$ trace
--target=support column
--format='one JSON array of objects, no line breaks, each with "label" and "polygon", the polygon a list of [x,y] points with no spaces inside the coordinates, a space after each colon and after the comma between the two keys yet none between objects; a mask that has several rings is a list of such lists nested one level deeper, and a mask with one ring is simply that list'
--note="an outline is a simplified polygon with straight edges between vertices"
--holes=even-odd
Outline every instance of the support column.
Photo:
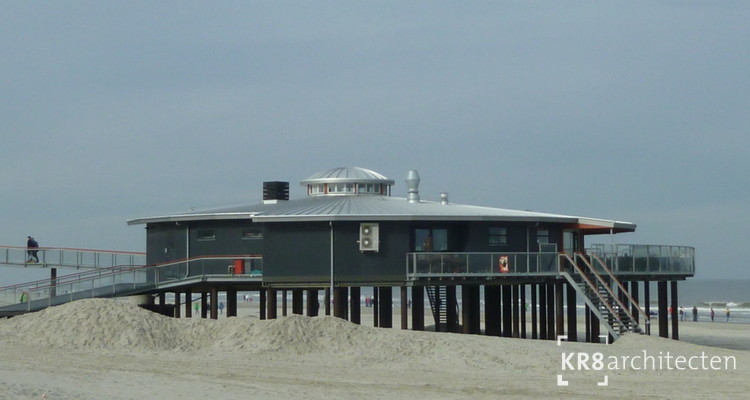
[{"label": "support column", "polygon": [[647,321],[645,322],[646,326],[646,334],[651,335],[651,319],[650,296],[650,283],[647,279],[644,282],[644,310],[646,315]]},{"label": "support column", "polygon": [[298,315],[303,315],[303,289],[292,289],[292,313]]},{"label": "support column", "polygon": [[512,337],[513,333],[512,314],[512,292],[511,285],[501,285],[502,309],[502,337]]},{"label": "support column", "polygon": [[640,316],[638,311],[639,293],[639,286],[638,281],[633,281],[630,285],[630,296],[636,301],[633,303],[631,303],[631,313],[635,320],[635,322],[640,324]]},{"label": "support column", "polygon": [[446,287],[447,299],[446,309],[447,321],[447,332],[459,333],[458,324],[456,285],[451,285]]},{"label": "support column", "polygon": [[589,307],[587,304],[584,306],[585,332],[585,342],[591,342],[591,327],[590,312],[591,312]]},{"label": "support column", "polygon": [[259,291],[259,314],[259,318],[264,321],[267,317],[267,290],[262,288]]},{"label": "support column", "polygon": [[350,287],[350,322],[357,324],[361,324],[361,304],[360,300],[361,296],[361,287]]},{"label": "support column", "polygon": [[208,293],[204,292],[201,292],[201,318],[207,318],[209,314],[209,304]]},{"label": "support column", "polygon": [[58,280],[57,279],[57,268],[52,267],[54,268],[50,268],[50,280],[49,297],[52,298],[56,296],[56,289]]},{"label": "support column", "polygon": [[333,303],[334,310],[333,312],[335,317],[340,318],[346,320],[348,319],[348,309],[347,305],[348,301],[348,291],[346,287],[335,287],[333,291]]},{"label": "support column", "polygon": [[175,292],[174,294],[175,302],[174,306],[173,313],[174,318],[180,318],[181,316],[181,309],[180,305],[181,301],[181,293],[179,292]]},{"label": "support column", "polygon": [[210,311],[210,315],[211,319],[218,319],[218,305],[219,301],[218,294],[218,288],[214,287],[209,290],[211,290]]},{"label": "support column", "polygon": [[500,319],[501,315],[500,310],[501,299],[500,292],[500,286],[494,285],[487,285],[484,287],[485,299],[485,334],[491,336],[501,336],[502,333]]},{"label": "support column", "polygon": [[318,315],[319,308],[318,291],[317,289],[307,289],[307,316],[313,317]]},{"label": "support column", "polygon": [[385,328],[392,328],[392,287],[378,287],[379,307],[379,326]]},{"label": "support column", "polygon": [[418,331],[424,331],[424,286],[412,286],[411,290],[412,292],[412,329]]},{"label": "support column", "polygon": [[667,281],[658,281],[657,285],[658,305],[659,334],[660,337],[669,338],[668,329],[668,320],[667,297]]},{"label": "support column", "polygon": [[227,312],[226,317],[237,317],[237,290],[233,288],[230,288],[226,290],[227,296],[227,306],[226,308]]},{"label": "support column", "polygon": [[282,297],[282,302],[281,300],[282,306],[281,305],[282,310],[282,317],[288,316],[287,315],[287,291],[286,289],[282,289],[281,291]]},{"label": "support column", "polygon": [[592,310],[590,310],[591,333],[591,343],[599,343],[601,342],[599,337],[600,333],[600,320]]},{"label": "support column", "polygon": [[672,340],[679,340],[679,325],[678,312],[677,310],[679,306],[678,299],[678,294],[677,281],[671,281],[671,288],[670,292],[671,296],[672,312]]},{"label": "support column", "polygon": [[462,285],[462,315],[463,333],[472,334],[476,334],[480,333],[479,302],[479,287],[475,284]]},{"label": "support column", "polygon": [[556,340],[559,335],[564,335],[564,300],[563,285],[562,281],[558,281],[554,283],[555,289],[555,308],[556,312],[555,319],[555,327],[556,335],[552,338]]},{"label": "support column", "polygon": [[331,315],[331,292],[330,288],[325,288],[324,291],[324,300],[325,304],[324,308],[326,317]]},{"label": "support column", "polygon": [[160,292],[158,295],[159,300],[159,304],[160,306],[164,306],[166,304],[165,293],[166,292]]},{"label": "support column", "polygon": [[538,339],[539,337],[537,322],[537,294],[538,284],[530,284],[531,294],[531,302],[530,306],[532,334],[532,339]]},{"label": "support column", "polygon": [[575,289],[572,285],[568,284],[566,285],[567,293],[567,331],[568,341],[578,341],[577,334],[577,314],[576,293]]},{"label": "support column", "polygon": [[408,329],[409,300],[408,299],[408,288],[405,286],[401,286],[400,289],[401,313],[401,329]]},{"label": "support column", "polygon": [[267,319],[277,319],[277,289],[269,287],[266,291],[267,293]]},{"label": "support column", "polygon": [[539,339],[545,340],[548,338],[547,333],[547,287],[546,283],[541,283],[537,286],[539,286]]},{"label": "support column", "polygon": [[380,316],[379,291],[379,287],[373,287],[373,297],[371,302],[373,309],[373,323],[374,327],[380,327]]},{"label": "support column", "polygon": [[512,337],[516,338],[520,338],[520,329],[519,306],[519,286],[520,285],[516,284],[511,285],[512,295]]},{"label": "support column", "polygon": [[521,284],[519,289],[520,291],[520,314],[521,319],[520,321],[521,327],[520,338],[527,338],[527,314],[526,291],[526,284]]},{"label": "support column", "polygon": [[556,297],[555,292],[555,283],[548,283],[547,286],[547,340],[556,340],[555,309],[555,301]]},{"label": "support column", "polygon": [[185,311],[184,313],[186,318],[191,318],[192,316],[192,292],[188,289],[185,293],[185,304],[184,302]]}]

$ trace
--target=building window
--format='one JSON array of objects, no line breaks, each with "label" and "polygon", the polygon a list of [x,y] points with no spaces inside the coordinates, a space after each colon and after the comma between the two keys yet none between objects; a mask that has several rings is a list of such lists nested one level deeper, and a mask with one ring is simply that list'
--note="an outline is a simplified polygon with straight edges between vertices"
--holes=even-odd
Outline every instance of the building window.
[{"label": "building window", "polygon": [[505,227],[491,227],[489,230],[489,246],[496,246],[507,245],[508,241],[507,228]]},{"label": "building window", "polygon": [[447,229],[415,229],[415,251],[431,252],[436,251],[448,251],[448,233]]},{"label": "building window", "polygon": [[241,237],[242,240],[258,240],[263,239],[263,234],[261,228],[252,228],[248,229],[242,230]]},{"label": "building window", "polygon": [[198,230],[197,233],[197,240],[200,241],[212,241],[216,239],[214,230]]},{"label": "building window", "polygon": [[550,243],[549,242],[549,230],[545,229],[538,229],[537,232],[537,243],[542,244]]},{"label": "building window", "polygon": [[341,193],[345,194],[350,193],[354,193],[355,187],[355,183],[333,183],[328,185],[328,193]]},{"label": "building window", "polygon": [[312,195],[320,195],[325,194],[325,188],[324,184],[315,184],[313,185],[308,185],[309,189],[309,194]]}]

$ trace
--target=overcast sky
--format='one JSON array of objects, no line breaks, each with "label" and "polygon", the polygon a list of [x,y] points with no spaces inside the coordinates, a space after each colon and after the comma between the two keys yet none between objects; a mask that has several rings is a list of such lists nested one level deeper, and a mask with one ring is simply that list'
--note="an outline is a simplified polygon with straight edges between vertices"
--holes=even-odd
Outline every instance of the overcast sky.
[{"label": "overcast sky", "polygon": [[[263,180],[290,180],[293,198],[305,195],[297,182],[317,172],[340,166],[362,166],[395,179],[394,196],[405,196],[404,179],[409,168],[420,170],[422,199],[437,200],[441,191],[449,192],[451,202],[614,219],[638,223],[637,232],[615,236],[617,242],[696,246],[698,278],[749,278],[746,232],[750,223],[750,1],[575,2],[444,2],[426,1],[314,2],[238,1],[46,2],[6,1],[0,4],[0,154],[1,158],[0,245],[25,245],[26,235],[36,236],[42,246],[145,250],[145,227],[125,225],[127,219],[260,201]],[[610,243],[607,235],[589,241]]]}]

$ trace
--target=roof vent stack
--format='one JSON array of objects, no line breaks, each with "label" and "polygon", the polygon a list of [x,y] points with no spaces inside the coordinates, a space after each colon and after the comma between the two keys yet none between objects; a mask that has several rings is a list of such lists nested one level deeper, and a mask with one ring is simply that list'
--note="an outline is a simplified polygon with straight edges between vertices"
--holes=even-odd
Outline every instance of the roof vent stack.
[{"label": "roof vent stack", "polygon": [[407,175],[406,184],[408,188],[407,201],[410,203],[417,203],[420,201],[418,189],[419,184],[421,180],[417,171],[415,170],[410,170]]},{"label": "roof vent stack", "polygon": [[449,203],[448,196],[448,192],[441,192],[440,194],[441,204],[446,205],[450,204]]}]

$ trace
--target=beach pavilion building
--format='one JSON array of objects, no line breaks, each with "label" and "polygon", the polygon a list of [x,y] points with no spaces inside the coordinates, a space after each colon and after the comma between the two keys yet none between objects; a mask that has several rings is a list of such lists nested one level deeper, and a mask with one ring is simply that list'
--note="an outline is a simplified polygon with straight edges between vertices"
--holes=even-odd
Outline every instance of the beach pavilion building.
[{"label": "beach pavilion building", "polygon": [[[612,235],[636,230],[632,222],[457,204],[453,204],[444,192],[436,202],[420,198],[418,172],[409,170],[406,180],[406,197],[392,197],[394,181],[369,169],[345,167],[317,173],[302,181],[308,196],[290,200],[288,182],[263,182],[263,200],[249,205],[128,220],[131,225],[145,224],[147,232],[147,262],[151,267],[148,277],[153,283],[149,293],[175,293],[175,316],[191,314],[193,294],[198,294],[211,316],[215,318],[219,292],[227,292],[227,315],[236,315],[237,291],[258,291],[261,302],[260,318],[276,318],[280,298],[286,311],[286,292],[291,292],[292,313],[312,315],[327,313],[360,324],[361,287],[373,288],[366,304],[374,306],[374,325],[389,328],[393,323],[394,290],[399,294],[401,327],[425,330],[425,310],[430,309],[438,331],[549,339],[565,334],[572,340],[598,341],[601,333],[615,339],[624,332],[651,333],[651,314],[658,315],[659,335],[668,337],[668,296],[672,305],[672,338],[677,338],[677,282],[694,275],[694,249],[682,246],[642,245],[595,245],[584,249],[585,237],[591,235]],[[656,282],[657,312],[651,311],[650,282]],[[585,318],[585,332],[577,332],[578,319]],[[576,311],[578,302],[586,305],[582,317]],[[320,306],[319,294],[325,299]]]}]

